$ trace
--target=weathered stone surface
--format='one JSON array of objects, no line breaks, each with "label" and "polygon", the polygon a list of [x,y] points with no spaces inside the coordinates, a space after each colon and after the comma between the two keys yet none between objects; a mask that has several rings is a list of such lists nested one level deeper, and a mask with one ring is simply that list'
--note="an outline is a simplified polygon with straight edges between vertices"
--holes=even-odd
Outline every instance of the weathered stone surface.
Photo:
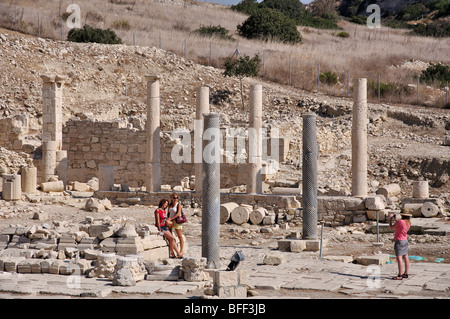
[{"label": "weathered stone surface", "polygon": [[380,210],[385,209],[385,202],[383,199],[383,197],[377,196],[373,197],[367,197],[365,201],[366,208],[369,210]]},{"label": "weathered stone surface", "polygon": [[268,254],[266,255],[265,255],[263,260],[263,264],[268,265],[277,266],[281,264],[286,261],[286,259],[284,255],[278,254]]},{"label": "weathered stone surface", "polygon": [[203,257],[199,258],[184,258],[182,262],[182,266],[181,268],[183,275],[184,280],[189,281],[204,281],[209,279],[208,274],[204,271],[206,266],[206,258]]},{"label": "weathered stone surface", "polygon": [[439,210],[440,211],[438,206],[430,202],[426,202],[422,205],[421,210],[421,212],[424,217],[428,217],[428,218],[437,216],[439,214]]},{"label": "weathered stone surface", "polygon": [[377,254],[379,255],[367,256],[360,256],[355,259],[358,264],[366,265],[381,265],[386,264],[389,260],[389,254]]},{"label": "weathered stone surface", "polygon": [[119,270],[114,273],[113,283],[111,283],[115,286],[134,286],[136,285],[136,281],[130,269],[126,268],[120,268]]}]

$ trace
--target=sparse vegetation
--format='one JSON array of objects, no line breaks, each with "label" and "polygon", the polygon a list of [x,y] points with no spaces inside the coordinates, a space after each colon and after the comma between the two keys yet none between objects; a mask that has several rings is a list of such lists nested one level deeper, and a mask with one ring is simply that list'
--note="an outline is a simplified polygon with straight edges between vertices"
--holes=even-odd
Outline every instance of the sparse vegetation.
[{"label": "sparse vegetation", "polygon": [[[389,95],[398,95],[406,90],[406,88],[387,82],[380,82],[379,88],[380,92],[380,97],[385,97]],[[378,81],[368,81],[368,91],[374,96],[378,96]]]},{"label": "sparse vegetation", "polygon": [[448,81],[449,83],[450,81],[450,66],[439,63],[430,66],[425,70],[421,73],[420,79],[429,84],[436,83],[441,87],[445,87]]},{"label": "sparse vegetation", "polygon": [[208,26],[204,26],[202,25],[201,27],[193,31],[193,32],[202,36],[208,37],[212,37],[214,36],[224,40],[236,41],[235,40],[229,33],[229,30],[219,25],[215,26],[212,25]]},{"label": "sparse vegetation", "polygon": [[81,42],[85,43],[89,42],[109,44],[121,44],[122,42],[120,38],[116,34],[114,31],[109,29],[105,30],[94,28],[86,24],[82,29],[75,28],[70,30],[68,34],[68,41],[75,42]]},{"label": "sparse vegetation", "polygon": [[120,20],[114,20],[112,24],[111,25],[112,28],[117,29],[126,30],[130,30],[131,28],[131,27],[130,23],[126,20],[118,19]]},{"label": "sparse vegetation", "polygon": [[422,36],[443,37],[450,37],[450,22],[443,20],[442,21],[438,21],[427,24],[418,24],[412,28],[413,30],[413,34]]},{"label": "sparse vegetation", "polygon": [[320,82],[325,83],[329,85],[334,85],[338,83],[338,77],[337,73],[329,71],[328,71],[321,73],[319,77],[320,81]]},{"label": "sparse vegetation", "polygon": [[350,37],[350,34],[348,32],[342,31],[340,33],[339,31],[336,35],[337,37],[346,38]]},{"label": "sparse vegetation", "polygon": [[[230,32],[239,42],[239,51],[250,56],[258,55],[265,60],[264,78],[275,83],[287,84],[289,79],[289,57],[292,56],[291,85],[309,91],[317,89],[317,64],[320,64],[322,70],[334,70],[342,83],[321,86],[321,92],[335,96],[347,96],[347,70],[350,76],[350,84],[354,77],[358,76],[377,81],[375,74],[380,74],[384,82],[404,87],[415,83],[413,75],[419,73],[411,68],[402,66],[404,62],[418,59],[422,62],[434,61],[449,65],[448,44],[449,38],[441,38],[410,36],[405,31],[385,28],[386,24],[382,22],[383,28],[375,30],[367,28],[365,24],[366,17],[361,16],[364,25],[357,25],[341,19],[339,23],[343,30],[320,30],[310,27],[296,26],[302,37],[302,45],[292,46],[289,42],[265,41],[237,36]],[[224,7],[218,7],[213,10],[202,5],[172,6],[156,2],[150,7],[141,2],[136,3],[133,11],[125,11],[117,17],[117,10],[125,7],[102,0],[92,0],[83,6],[81,21],[82,25],[86,23],[86,12],[95,12],[98,7],[102,7],[101,16],[103,21],[94,21],[94,17],[89,15],[88,24],[94,28],[105,28],[118,19],[128,21],[132,27],[130,30],[113,29],[123,43],[130,45],[135,41],[135,46],[156,47],[176,54],[198,63],[223,68],[223,57],[229,56],[237,46],[229,41],[214,37],[192,36],[192,30],[198,29],[201,23],[206,26],[220,25],[226,29],[234,31],[237,25],[243,23],[248,17]],[[41,36],[57,40],[67,38],[69,30],[64,22],[62,38],[60,23],[64,7],[55,12],[60,0],[26,0],[17,5],[16,24],[14,24],[15,5],[0,3],[0,26],[36,36],[37,22],[36,3],[40,8]],[[445,96],[442,90],[436,90],[435,84],[431,84],[430,94],[421,90],[420,99],[421,103],[441,108],[445,103]],[[386,94],[383,101],[397,103],[416,103],[416,91],[411,89],[398,95]],[[351,37],[343,39],[335,37],[338,31],[348,32]],[[168,19],[174,16],[178,19]]]}]

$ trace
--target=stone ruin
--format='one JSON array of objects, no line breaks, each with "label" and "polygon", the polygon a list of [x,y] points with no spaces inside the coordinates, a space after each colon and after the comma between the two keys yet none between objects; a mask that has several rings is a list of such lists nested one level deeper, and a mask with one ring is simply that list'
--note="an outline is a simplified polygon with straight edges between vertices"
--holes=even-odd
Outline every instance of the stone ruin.
[{"label": "stone ruin", "polygon": [[[275,163],[269,160],[263,164],[264,144],[262,134],[262,86],[256,85],[251,86],[249,121],[249,133],[253,139],[253,144],[246,138],[247,162],[231,163],[221,160],[218,174],[204,173],[205,161],[200,159],[205,145],[195,144],[204,131],[202,115],[209,114],[208,88],[198,88],[195,130],[188,133],[194,136],[194,153],[189,163],[174,164],[171,157],[174,146],[185,147],[180,141],[160,131],[159,76],[147,76],[147,121],[144,127],[142,123],[116,122],[99,122],[91,120],[72,119],[62,126],[62,92],[65,76],[43,75],[43,110],[42,159],[30,160],[21,170],[21,174],[3,174],[2,199],[9,201],[20,200],[23,192],[30,200],[38,187],[44,192],[83,191],[94,191],[94,195],[86,204],[86,210],[101,211],[110,208],[112,202],[117,204],[139,202],[145,205],[155,205],[177,181],[169,176],[191,176],[182,181],[181,189],[175,189],[183,201],[204,207],[206,198],[204,184],[207,179],[214,175],[219,206],[214,201],[214,220],[210,222],[214,227],[229,222],[241,225],[249,222],[256,225],[286,227],[291,223],[303,226],[303,239],[299,235],[279,242],[279,250],[296,252],[319,249],[316,231],[318,220],[333,225],[374,220],[385,221],[387,214],[406,207],[416,216],[433,217],[443,213],[441,201],[429,198],[427,181],[414,182],[412,197],[399,202],[400,187],[396,183],[380,187],[376,194],[367,194],[367,79],[356,79],[352,134],[352,196],[321,196],[315,181],[315,153],[303,148],[304,176],[313,173],[308,181],[304,181],[303,188],[274,188],[271,194],[263,193],[262,183],[267,177],[263,172],[263,165],[270,166]],[[197,280],[214,279],[213,294],[225,296],[242,296],[245,285],[245,273],[220,271],[221,265],[214,261],[218,247],[214,247],[202,258],[193,260],[185,258],[182,266],[169,269],[158,275],[154,262],[168,256],[168,244],[158,234],[154,225],[128,226],[109,220],[88,219],[84,222],[64,230],[66,225],[43,225],[39,227],[11,227],[3,229],[0,235],[0,270],[24,273],[48,273],[69,275],[76,271],[86,276],[108,278],[118,285],[131,285],[146,278]],[[275,136],[265,139],[280,157],[276,160],[283,160],[288,148],[285,138]],[[220,193],[220,187],[246,184],[245,193]],[[316,134],[304,129],[303,143],[309,139],[315,147]],[[211,248],[217,239],[205,238],[202,248]],[[19,140],[16,135],[8,139],[14,149],[19,148]],[[312,126],[315,130],[315,116],[305,115],[304,120],[312,120]],[[72,181],[78,177],[90,182]]]}]

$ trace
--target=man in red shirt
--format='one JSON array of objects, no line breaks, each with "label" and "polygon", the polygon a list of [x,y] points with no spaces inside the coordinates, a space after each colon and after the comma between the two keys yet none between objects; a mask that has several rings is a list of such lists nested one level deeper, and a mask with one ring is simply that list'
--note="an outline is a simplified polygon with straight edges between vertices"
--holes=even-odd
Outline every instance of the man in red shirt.
[{"label": "man in red shirt", "polygon": [[[407,233],[411,225],[410,219],[412,216],[407,209],[403,208],[401,214],[400,214],[402,219],[394,222],[395,219],[393,215],[389,215],[389,225],[391,229],[395,229],[394,240],[395,242],[394,247],[396,258],[398,265],[398,275],[392,279],[396,280],[401,280],[404,278],[408,278],[408,275],[410,263],[408,257],[408,246]],[[403,269],[402,258],[405,264],[405,271],[402,275]]]}]

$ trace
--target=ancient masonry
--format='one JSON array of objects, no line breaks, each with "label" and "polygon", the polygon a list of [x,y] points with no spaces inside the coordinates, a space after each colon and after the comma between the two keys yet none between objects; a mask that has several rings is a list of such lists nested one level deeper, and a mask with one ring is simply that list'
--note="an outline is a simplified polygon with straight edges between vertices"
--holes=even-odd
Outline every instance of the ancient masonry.
[{"label": "ancient masonry", "polygon": [[[303,189],[279,189],[271,194],[262,193],[264,144],[269,141],[262,138],[262,85],[252,85],[247,146],[248,160],[242,163],[227,163],[221,146],[228,137],[219,126],[220,114],[209,113],[208,88],[198,88],[195,130],[189,133],[194,136],[194,152],[189,163],[172,163],[172,148],[180,143],[168,134],[160,131],[160,97],[158,76],[147,76],[147,123],[128,121],[102,122],[74,119],[62,124],[62,104],[64,77],[56,75],[43,75],[43,106],[42,159],[21,169],[21,174],[3,175],[2,199],[12,201],[21,199],[22,192],[29,196],[36,192],[38,181],[42,191],[62,191],[68,188],[68,181],[99,177],[99,189],[86,204],[86,208],[98,211],[111,208],[111,202],[136,199],[146,205],[155,205],[162,198],[167,198],[166,184],[179,184],[179,176],[188,176],[193,179],[179,193],[181,201],[202,205],[202,258],[184,258],[182,265],[161,272],[155,264],[158,259],[168,257],[168,246],[153,225],[130,226],[126,222],[88,217],[79,225],[76,232],[61,232],[47,224],[41,227],[5,227],[0,234],[0,270],[24,273],[46,273],[72,275],[74,270],[83,275],[111,279],[114,285],[132,286],[139,280],[175,280],[202,281],[211,279],[213,284],[212,294],[227,297],[246,297],[246,273],[238,271],[223,271],[220,264],[219,251],[220,224],[231,222],[238,224],[251,223],[263,226],[277,224],[287,228],[288,222],[303,226],[303,236],[295,235],[278,242],[278,250],[296,252],[319,249],[317,234],[317,221],[335,225],[378,219],[385,222],[388,213],[406,206],[414,216],[432,217],[439,214],[442,206],[437,199],[429,198],[428,181],[414,182],[412,197],[398,203],[395,197],[401,193],[397,183],[381,187],[375,196],[367,194],[367,79],[356,79],[352,134],[352,196],[317,196],[316,129],[316,114],[304,114],[303,119]],[[247,193],[220,193],[221,186],[247,184]],[[15,149],[19,149],[18,132],[2,135],[2,142]],[[279,145],[279,161],[283,160],[286,149],[282,138],[271,137],[269,145]],[[128,183],[140,188],[130,191]],[[57,227],[68,226],[61,223]]]}]

